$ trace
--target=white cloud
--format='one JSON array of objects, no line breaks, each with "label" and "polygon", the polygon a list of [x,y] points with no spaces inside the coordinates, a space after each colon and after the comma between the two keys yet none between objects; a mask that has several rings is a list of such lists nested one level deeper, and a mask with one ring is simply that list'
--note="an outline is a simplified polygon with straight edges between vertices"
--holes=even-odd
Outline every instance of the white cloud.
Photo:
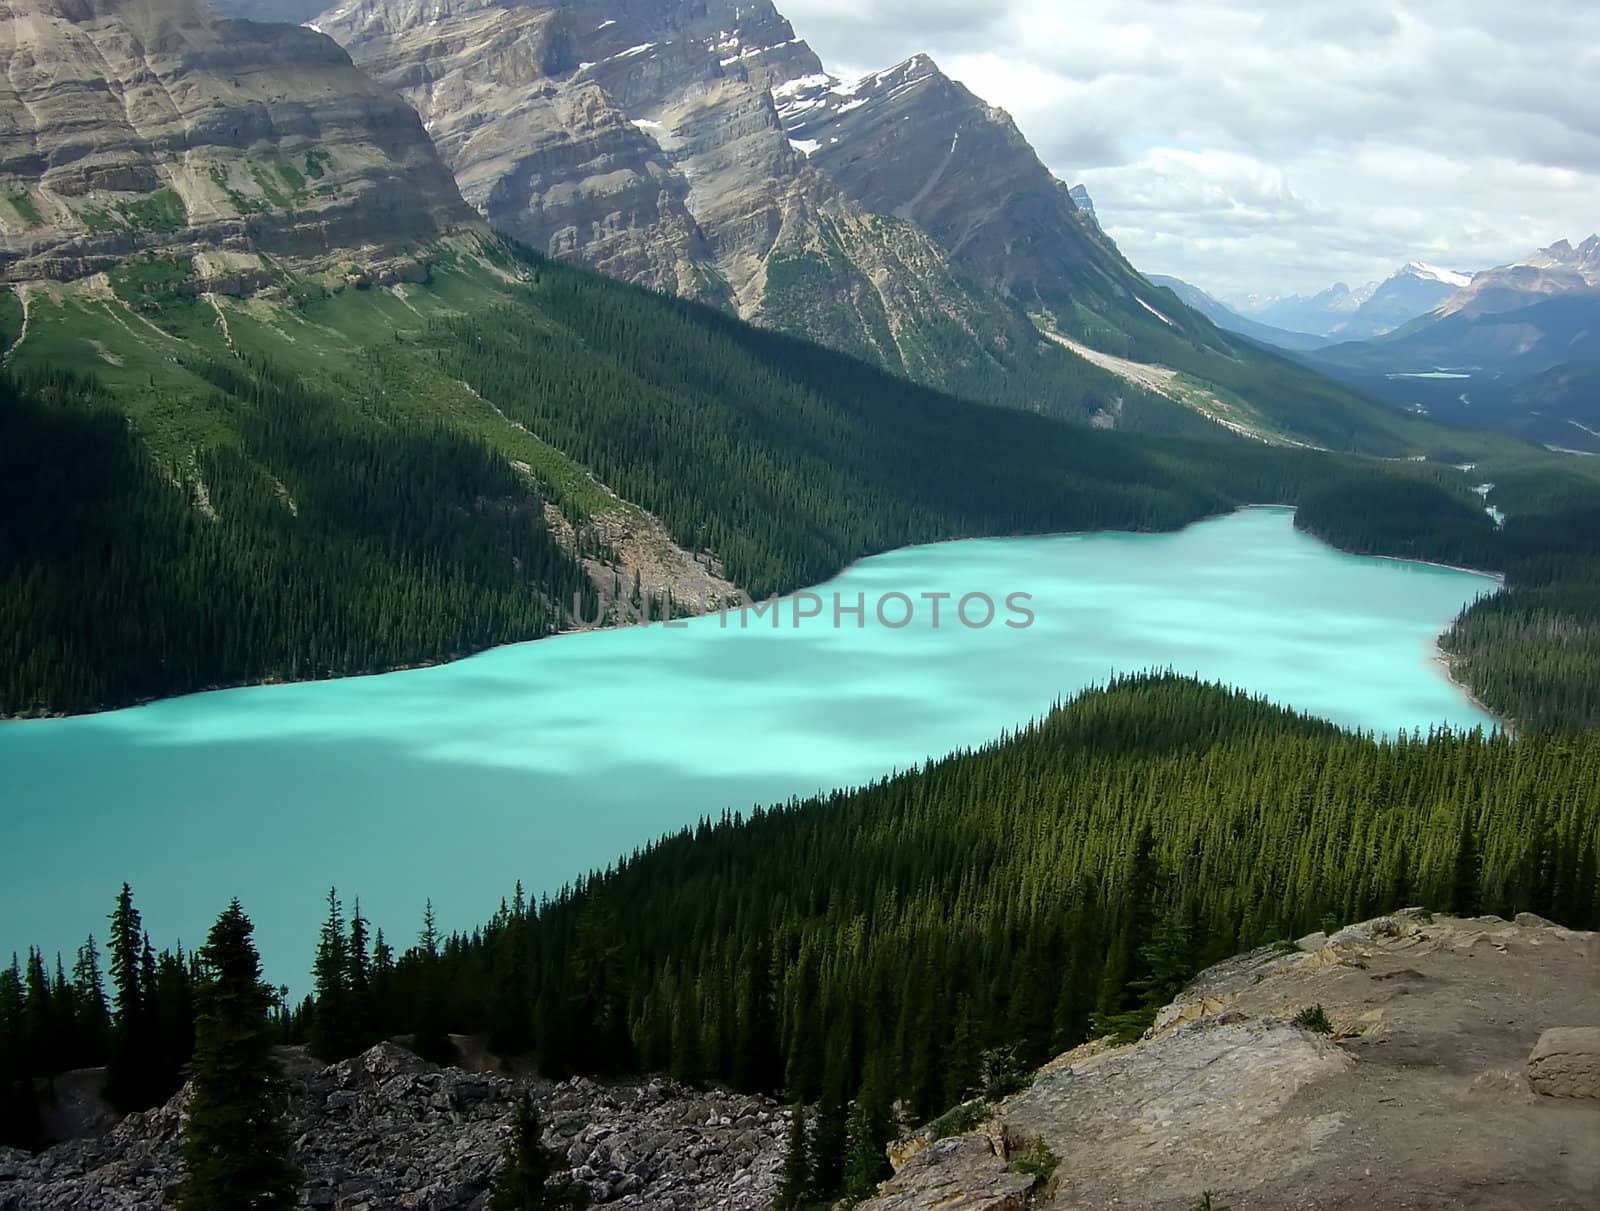
[{"label": "white cloud", "polygon": [[881,67],[923,50],[984,98],[1009,110],[1047,164],[1065,181],[1086,183],[1108,229],[1139,268],[1182,276],[1224,297],[1319,288],[1338,278],[1355,283],[1382,276],[1413,257],[1464,269],[1500,263],[1561,237],[1584,237],[1600,226],[1600,110],[1592,86],[1600,74],[1600,5],[1578,0],[1509,5],[1500,0],[1350,0],[1338,6],[1301,0],[1120,0],[1116,5],[1065,5],[1046,0],[778,0],[778,5],[835,71]]}]

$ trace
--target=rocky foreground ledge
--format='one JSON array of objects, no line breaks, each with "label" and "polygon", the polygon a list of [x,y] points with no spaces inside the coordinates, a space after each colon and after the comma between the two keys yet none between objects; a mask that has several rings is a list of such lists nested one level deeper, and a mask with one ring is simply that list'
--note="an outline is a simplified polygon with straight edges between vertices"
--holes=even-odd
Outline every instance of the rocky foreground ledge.
[{"label": "rocky foreground ledge", "polygon": [[[324,1067],[298,1064],[292,1072],[296,1159],[308,1176],[301,1205],[338,1211],[476,1211],[483,1206],[520,1087],[507,1077],[430,1066],[398,1046],[386,1042],[351,1060]],[[546,1142],[562,1150],[599,1205],[637,1211],[739,1211],[771,1205],[789,1122],[788,1112],[763,1098],[691,1090],[663,1081],[613,1086],[577,1079],[543,1089],[536,1095],[547,1124]],[[160,1211],[164,1191],[179,1178],[182,1092],[162,1108],[128,1117],[103,1136],[61,1144],[37,1156],[0,1149],[0,1211]]]},{"label": "rocky foreground ledge", "polygon": [[[892,1148],[896,1174],[861,1211],[1007,1211],[1048,1208],[1191,1211],[1209,1191],[1217,1211],[1425,1208],[1600,1208],[1600,934],[1569,931],[1534,917],[1455,919],[1409,910],[1339,931],[1245,954],[1201,973],[1137,1044],[1088,1044],[1051,1061],[1019,1095],[943,1119],[946,1133],[927,1129]],[[510,1078],[431,1066],[387,1043],[339,1065],[297,1065],[293,1106],[298,1160],[309,1176],[302,1203],[342,1211],[479,1211],[519,1089]],[[538,1091],[552,1144],[561,1149],[601,1206],[652,1211],[760,1211],[771,1206],[788,1128],[789,1113],[771,1101],[652,1082],[610,1086],[577,1079]],[[0,1151],[0,1211],[157,1211],[178,1170],[182,1094],[163,1108],[127,1118],[102,1137],[60,1145],[38,1156]]]},{"label": "rocky foreground ledge", "polygon": [[[1426,1208],[1600,1208],[1600,934],[1569,931],[1535,917],[1455,919],[1407,910],[1287,947],[1258,949],[1205,971],[1163,1012],[1146,1038],[1128,1046],[1089,1043],[1047,1064],[1028,1089],[981,1113],[977,1129],[936,1141],[928,1130],[895,1146],[896,1175],[861,1211],[1019,1211],[1031,1207],[1191,1211],[1209,1194],[1217,1210]],[[1055,1163],[1047,1181],[1018,1170],[1041,1148]],[[1320,1005],[1327,1024],[1301,1025],[1296,1018]]]}]

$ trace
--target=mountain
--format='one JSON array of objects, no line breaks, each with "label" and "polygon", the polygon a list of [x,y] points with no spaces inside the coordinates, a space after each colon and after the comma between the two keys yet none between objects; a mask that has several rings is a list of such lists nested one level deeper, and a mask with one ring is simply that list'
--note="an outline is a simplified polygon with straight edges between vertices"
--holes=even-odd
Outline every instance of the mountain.
[{"label": "mountain", "polygon": [[1540,373],[1507,389],[1504,394],[1502,427],[1533,441],[1558,449],[1600,454],[1600,360],[1584,364],[1563,364]]},{"label": "mountain", "polygon": [[1187,306],[1205,316],[1219,327],[1259,342],[1290,350],[1306,350],[1319,348],[1329,343],[1329,338],[1279,329],[1243,316],[1204,291],[1180,279],[1164,275],[1146,274],[1149,281],[1172,292]]},{"label": "mountain", "polygon": [[1384,334],[1440,306],[1472,281],[1473,276],[1413,261],[1382,281],[1352,289],[1340,282],[1309,298],[1298,296],[1276,299],[1250,313],[1257,322],[1332,339],[1361,340]]},{"label": "mountain", "polygon": [[[770,3],[532,5],[459,2],[443,15],[422,0],[371,0],[325,13],[315,24],[341,41],[367,70],[415,105],[468,199],[494,226],[545,254],[577,261],[623,280],[718,306],[771,328],[825,343],[932,386],[1084,420],[1110,412],[1085,403],[1085,392],[1138,394],[1041,336],[1010,301],[977,283],[921,227],[865,205],[814,163],[785,129],[774,96],[821,74],[821,63]],[[1172,402],[1152,395],[1117,416],[1124,427],[1195,427]]]},{"label": "mountain", "polygon": [[1182,305],[1152,303],[1152,289],[1038,158],[1008,115],[982,101],[922,55],[847,85],[831,75],[768,0],[636,5],[615,0],[579,4],[365,0],[335,8],[313,22],[418,109],[467,198],[494,226],[547,255],[574,260],[621,279],[721,307],[763,326],[829,345],[914,379],[970,398],[1131,430],[1198,433],[1223,429],[1273,440],[1404,452],[1409,444],[1379,407],[1233,341]]},{"label": "mountain", "polygon": [[1005,111],[992,106],[943,73],[929,56],[921,55],[846,85],[831,77],[803,79],[776,89],[778,112],[791,139],[807,150],[808,158],[870,211],[916,223],[967,272],[1030,311],[1047,310],[1064,331],[1088,333],[1101,326],[1164,326],[1201,345],[1215,336],[1209,326],[1181,308],[1165,316],[1139,296],[1147,285],[1100,230],[1098,223],[1072,200],[1070,189],[1049,172]]},{"label": "mountain", "polygon": [[1327,336],[1347,320],[1377,288],[1378,283],[1371,283],[1353,290],[1341,281],[1312,296],[1291,295],[1273,298],[1250,311],[1250,317],[1275,327]]},{"label": "mountain", "polygon": [[[923,364],[975,398],[1005,398],[1003,411],[916,386],[866,362],[550,260],[493,234],[463,198],[415,112],[363,75],[325,34],[137,0],[94,8],[39,0],[10,9],[9,91],[1,92],[5,288],[0,289],[0,507],[7,559],[0,567],[0,715],[87,710],[211,686],[356,673],[450,659],[496,644],[538,637],[637,603],[691,613],[739,592],[762,595],[820,581],[862,554],[953,536],[1087,528],[1168,528],[1247,499],[1292,500],[1322,475],[1316,457],[1230,437],[1229,426],[1288,445],[1309,431],[1339,445],[1440,439],[1374,405],[1336,397],[1298,417],[1320,382],[1284,362],[1277,381],[1309,384],[1275,413],[1189,380],[1109,358],[1102,368],[1042,335],[1011,301],[979,292],[944,314],[929,284],[952,264],[916,224],[863,210],[799,153],[778,149],[812,224],[804,252],[765,265],[789,273],[781,296],[833,317],[845,265],[874,265],[871,299],[899,298],[927,329]],[[702,83],[679,121],[695,171],[749,181],[741,161],[774,139],[772,95],[722,76]],[[502,39],[478,43],[482,63],[561,43],[546,14],[482,15]],[[807,60],[769,27],[750,63]],[[1204,443],[1151,443],[1091,427],[1205,433]],[[762,232],[788,203],[740,191]],[[636,80],[626,73],[610,86],[652,96],[673,58]],[[606,89],[582,80],[555,100],[608,105]],[[872,259],[916,251],[927,278]],[[1181,313],[1211,343],[1226,341],[1200,317]],[[474,85],[464,63],[438,87]],[[739,246],[738,222],[706,229]],[[914,348],[902,325],[882,347]],[[1109,283],[1120,262],[1099,247]],[[1091,422],[1066,427],[1033,412]],[[1081,225],[1062,240],[1094,242]],[[443,19],[430,37],[458,37]]]},{"label": "mountain", "polygon": [[420,276],[418,249],[451,231],[480,228],[411,108],[363,75],[333,41],[304,28],[213,19],[198,0],[159,4],[102,0],[28,0],[5,9],[0,109],[10,117],[0,128],[0,270],[9,281],[71,281],[105,270],[137,254],[185,258],[185,288],[241,291],[288,273],[347,273],[381,281]]},{"label": "mountain", "polygon": [[1503,429],[1560,448],[1596,449],[1596,413],[1585,403],[1585,393],[1600,362],[1600,237],[1592,236],[1576,247],[1564,240],[1511,264],[1484,270],[1432,312],[1372,340],[1333,345],[1306,355],[1308,363],[1405,408],[1455,422]]},{"label": "mountain", "polygon": [[1461,313],[1471,316],[1516,310],[1554,295],[1572,295],[1600,291],[1600,235],[1592,235],[1574,248],[1566,239],[1534,252],[1514,263],[1490,269],[1476,276],[1439,309],[1446,315]]},{"label": "mountain", "polygon": [[[325,35],[134,0],[93,10],[37,0],[8,10],[14,47],[0,107],[7,204],[0,311],[0,516],[7,559],[0,566],[0,715],[83,711],[218,685],[331,676],[446,660],[644,606],[694,613],[738,593],[765,595],[821,581],[858,556],[925,540],[1046,530],[1169,528],[1248,500],[1292,501],[1325,484],[1329,464],[1302,444],[1461,455],[1460,442],[1225,335],[1135,274],[1080,219],[1040,243],[1084,246],[1084,293],[1109,305],[1030,320],[1015,299],[982,288],[953,319],[890,264],[874,270],[873,298],[899,297],[929,328],[922,355],[968,399],[919,386],[866,361],[548,259],[491,231],[464,201],[415,112],[369,81]],[[932,236],[908,220],[858,209],[862,225],[818,220],[804,255],[767,262],[791,270],[785,296],[832,316],[843,269],[902,247],[942,256]],[[723,132],[725,174],[739,176],[749,137],[770,145],[774,98],[719,77],[697,87],[695,114]],[[1012,149],[1013,192],[1071,206],[998,113],[973,114],[971,96],[924,71],[902,97],[951,100],[973,133]],[[517,11],[497,44],[512,60],[552,30]],[[813,214],[843,216],[854,202],[820,174]],[[982,264],[1027,276],[993,231]],[[964,200],[928,189],[923,201],[953,223]],[[691,162],[712,176],[716,136]],[[864,126],[853,131],[894,152],[889,133]],[[883,347],[912,349],[903,325]],[[745,120],[723,126],[735,96]],[[863,112],[901,102],[883,92]]]},{"label": "mountain", "polygon": [[1348,319],[1329,333],[1343,340],[1364,339],[1392,331],[1419,316],[1429,313],[1472,282],[1471,275],[1445,270],[1419,262],[1410,262],[1377,286]]},{"label": "mountain", "polygon": [[1098,224],[1098,218],[1092,199],[1085,185],[1080,185],[1071,187],[1069,195],[1077,208]]}]

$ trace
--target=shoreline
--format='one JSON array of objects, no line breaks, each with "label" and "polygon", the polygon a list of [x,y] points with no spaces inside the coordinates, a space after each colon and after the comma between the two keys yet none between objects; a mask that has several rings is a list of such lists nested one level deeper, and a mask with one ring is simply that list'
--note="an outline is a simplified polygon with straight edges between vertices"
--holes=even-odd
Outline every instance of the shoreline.
[{"label": "shoreline", "polygon": [[[1490,570],[1393,555],[1372,555],[1368,554],[1361,557],[1413,564],[1483,577],[1493,581],[1503,589],[1505,585],[1505,574]],[[1348,554],[1359,554],[1355,552],[1344,552]],[[1335,546],[1335,550],[1344,550]]]},{"label": "shoreline", "polygon": [[[441,667],[498,650],[565,637],[616,631],[637,624],[619,621],[608,625],[577,625],[559,628],[532,638],[501,643],[439,659],[413,662],[375,670],[340,673],[324,677],[293,679],[269,677],[190,689],[82,711],[13,715],[0,713],[0,726],[90,717],[151,706],[157,703],[204,694],[276,686],[313,684]],[[1202,515],[1173,529],[1128,530],[1115,528],[965,536],[912,543],[858,556],[821,581],[778,596],[780,602],[831,583],[867,561],[892,554],[960,543],[1092,537],[1100,535],[1147,536],[1177,534],[1193,526],[1252,510],[1286,510],[1296,514],[1297,506],[1287,502],[1253,502]],[[1291,529],[1343,555],[1430,567],[1484,577],[1504,589],[1504,574],[1396,555],[1377,555],[1347,550],[1319,535],[1294,525],[1291,515]],[[1445,632],[1435,637],[1435,654],[1443,663],[1447,679],[1498,725],[1510,731],[1510,724],[1476,700],[1469,688],[1457,681],[1439,644]],[[683,622],[712,615],[709,609],[683,617]]]},{"label": "shoreline", "polygon": [[1517,731],[1514,721],[1502,715],[1480,700],[1466,683],[1457,678],[1450,655],[1442,647],[1443,633],[1435,637],[1433,658],[1441,667],[1447,680],[1456,688],[1467,702],[1493,720],[1496,728],[1515,738]]}]

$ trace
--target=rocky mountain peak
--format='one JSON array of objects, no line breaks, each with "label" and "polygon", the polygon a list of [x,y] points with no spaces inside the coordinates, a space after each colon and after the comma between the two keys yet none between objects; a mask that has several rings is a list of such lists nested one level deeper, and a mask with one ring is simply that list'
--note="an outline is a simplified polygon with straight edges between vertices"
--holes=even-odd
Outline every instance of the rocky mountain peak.
[{"label": "rocky mountain peak", "polygon": [[1070,197],[1077,208],[1085,213],[1098,224],[1098,219],[1093,201],[1085,185],[1079,184],[1069,190]]},{"label": "rocky mountain peak", "polygon": [[1068,187],[1050,173],[1006,112],[990,105],[944,73],[930,57],[921,55],[845,86],[832,78],[797,80],[778,90],[779,110],[791,137],[806,147],[812,161],[869,211],[918,223],[963,268],[979,281],[1025,303],[1129,303],[1134,276],[1088,212],[1073,202]]},{"label": "rocky mountain peak", "polygon": [[1441,314],[1487,315],[1515,310],[1558,295],[1588,294],[1600,288],[1600,236],[1592,235],[1575,247],[1567,238],[1533,252],[1513,263],[1485,270],[1475,275],[1470,283],[1441,308]]},{"label": "rocky mountain peak", "polygon": [[1536,252],[1518,263],[1536,268],[1570,269],[1583,273],[1600,275],[1600,235],[1592,235],[1576,246],[1565,238]]}]

